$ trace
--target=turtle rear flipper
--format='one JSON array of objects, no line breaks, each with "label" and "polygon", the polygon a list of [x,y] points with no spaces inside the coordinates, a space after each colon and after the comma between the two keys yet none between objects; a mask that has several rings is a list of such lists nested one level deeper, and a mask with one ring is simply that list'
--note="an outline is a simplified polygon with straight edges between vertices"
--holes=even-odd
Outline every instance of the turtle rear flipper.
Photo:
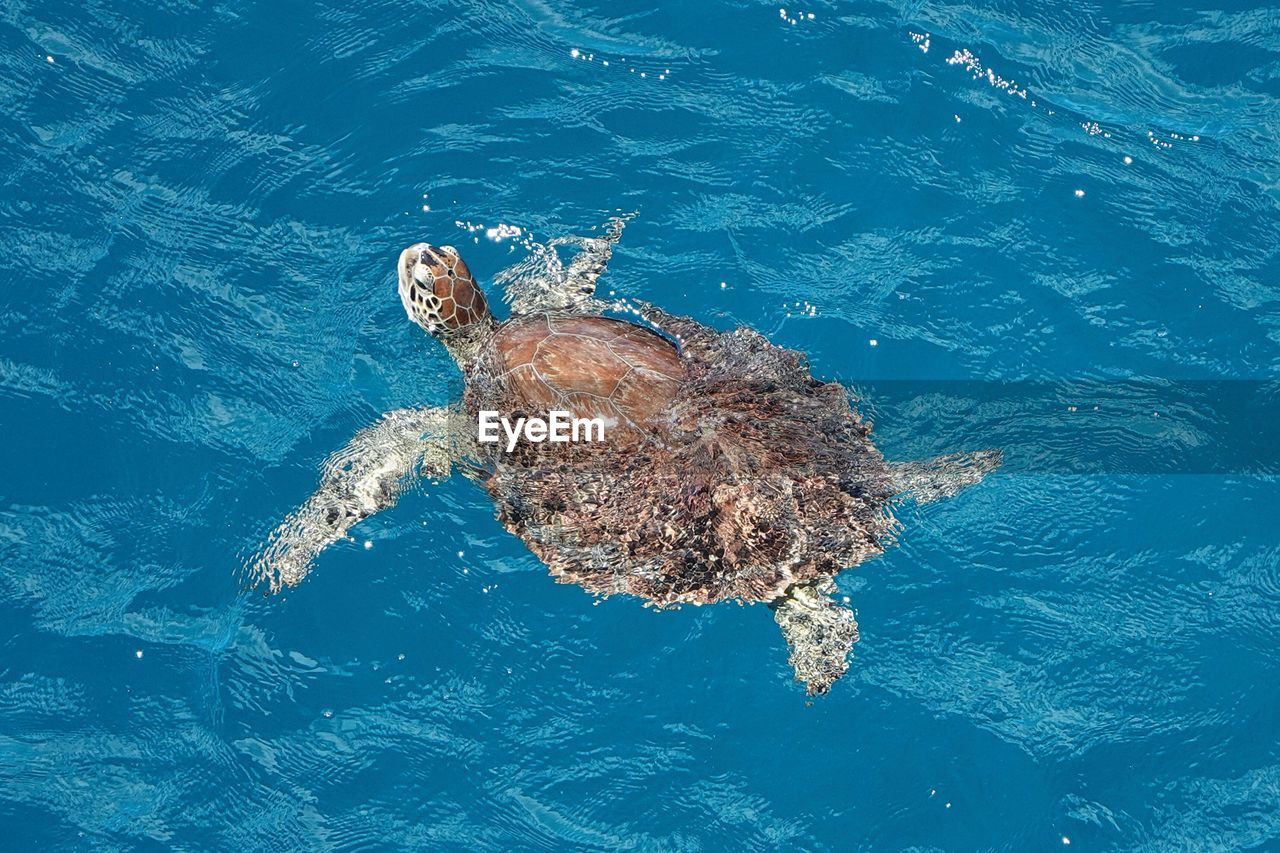
[{"label": "turtle rear flipper", "polygon": [[1002,453],[997,448],[972,452],[947,454],[925,460],[889,464],[895,490],[899,497],[911,498],[922,504],[953,496],[965,488],[981,481],[986,474],[999,467],[1002,462]]},{"label": "turtle rear flipper", "polygon": [[856,620],[852,609],[837,603],[827,592],[835,587],[828,579],[821,589],[811,583],[793,587],[786,596],[771,605],[790,651],[789,659],[798,681],[804,683],[809,695],[824,694],[848,669],[848,655],[859,636]]}]

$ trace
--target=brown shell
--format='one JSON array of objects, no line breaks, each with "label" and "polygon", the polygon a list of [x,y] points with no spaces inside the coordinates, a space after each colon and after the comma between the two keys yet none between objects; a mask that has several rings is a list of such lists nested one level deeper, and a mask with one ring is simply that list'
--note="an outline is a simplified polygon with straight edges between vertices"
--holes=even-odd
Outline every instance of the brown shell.
[{"label": "brown shell", "polygon": [[557,409],[570,411],[577,417],[603,417],[611,428],[625,432],[640,429],[668,408],[687,372],[676,346],[658,333],[625,321],[599,316],[565,315],[543,315],[512,320],[496,329],[490,347],[496,361],[485,368],[510,395],[509,405],[531,414]]},{"label": "brown shell", "polygon": [[648,329],[608,318],[554,315],[515,319],[500,327],[468,373],[467,410],[487,408],[530,416],[568,407],[579,417],[613,413],[629,421],[628,431],[607,430],[605,442],[568,444],[521,442],[512,452],[478,445],[479,475],[497,503],[499,520],[547,564],[556,580],[579,584],[595,594],[631,593],[658,604],[775,600],[793,584],[827,577],[882,552],[897,528],[888,507],[892,492],[886,464],[869,439],[869,427],[852,411],[842,386],[814,380],[801,354],[775,347],[749,329],[720,334],[684,318],[663,317],[662,326],[680,336],[681,349]]}]

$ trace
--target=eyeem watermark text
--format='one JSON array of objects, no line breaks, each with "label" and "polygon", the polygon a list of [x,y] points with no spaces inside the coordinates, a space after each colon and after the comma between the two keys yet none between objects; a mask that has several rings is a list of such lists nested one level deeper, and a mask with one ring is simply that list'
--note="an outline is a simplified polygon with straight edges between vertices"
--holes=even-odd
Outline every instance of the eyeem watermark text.
[{"label": "eyeem watermark text", "polygon": [[539,417],[517,417],[514,424],[495,410],[481,410],[478,419],[478,441],[482,443],[499,443],[502,439],[499,430],[506,435],[506,452],[513,452],[521,435],[529,442],[538,443],[546,441],[556,443],[604,441],[605,422],[604,418],[576,418],[571,411],[551,410],[547,419]]}]

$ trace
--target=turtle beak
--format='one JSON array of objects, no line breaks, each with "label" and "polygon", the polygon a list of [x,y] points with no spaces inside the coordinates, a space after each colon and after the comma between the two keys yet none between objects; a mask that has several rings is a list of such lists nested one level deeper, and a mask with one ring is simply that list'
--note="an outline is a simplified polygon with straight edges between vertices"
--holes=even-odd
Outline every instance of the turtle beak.
[{"label": "turtle beak", "polygon": [[426,243],[418,243],[409,247],[402,252],[400,260],[400,277],[402,282],[409,280],[426,285],[430,283],[433,277],[432,267],[442,264],[441,259],[436,248]]},{"label": "turtle beak", "polygon": [[397,289],[403,305],[410,320],[421,325],[433,336],[438,336],[439,332],[419,322],[413,308],[415,288],[430,288],[433,277],[430,264],[438,263],[434,248],[425,243],[416,243],[402,251],[397,265]]},{"label": "turtle beak", "polygon": [[418,249],[418,259],[421,264],[431,267],[438,266],[447,268],[450,264],[451,260],[456,262],[458,255],[457,251],[451,246],[442,246],[438,247],[427,243],[421,243],[412,248]]},{"label": "turtle beak", "polygon": [[401,252],[398,265],[398,277],[399,283],[402,288],[410,281],[416,278],[415,273],[424,249],[429,248],[424,242],[410,246]]}]

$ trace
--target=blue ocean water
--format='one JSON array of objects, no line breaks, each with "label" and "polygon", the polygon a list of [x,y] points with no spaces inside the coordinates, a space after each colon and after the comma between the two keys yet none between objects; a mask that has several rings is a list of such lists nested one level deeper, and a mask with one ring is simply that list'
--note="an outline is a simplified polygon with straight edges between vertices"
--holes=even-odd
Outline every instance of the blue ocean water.
[{"label": "blue ocean water", "polygon": [[[1280,354],[1280,9],[1189,0],[1131,3],[1006,2],[604,3],[76,3],[49,1],[0,8],[0,731],[0,823],[6,848],[355,849],[1230,849],[1280,846],[1280,483],[1249,469],[1197,469],[1197,435],[1226,416],[1205,401],[1178,447],[1187,470],[1071,470],[1012,464],[951,501],[903,509],[901,546],[839,578],[862,626],[850,673],[826,697],[807,702],[767,609],[732,605],[661,612],[554,583],[465,479],[417,491],[325,553],[304,585],[274,598],[243,590],[243,564],[275,523],[313,489],[321,460],[384,409],[445,402],[458,388],[448,356],[406,320],[394,292],[394,258],[411,241],[453,243],[483,280],[523,256],[522,241],[588,232],[615,211],[635,211],[603,286],[727,328],[744,323],[809,354],[816,374],[851,385],[908,379],[996,383],[1090,378],[1256,381],[1275,377]],[[991,445],[1125,446],[1152,423],[1145,409],[1100,437],[1017,411],[995,420],[952,405],[887,405],[872,389],[878,444],[891,459]],[[1274,436],[1267,421],[1234,426]]]}]

